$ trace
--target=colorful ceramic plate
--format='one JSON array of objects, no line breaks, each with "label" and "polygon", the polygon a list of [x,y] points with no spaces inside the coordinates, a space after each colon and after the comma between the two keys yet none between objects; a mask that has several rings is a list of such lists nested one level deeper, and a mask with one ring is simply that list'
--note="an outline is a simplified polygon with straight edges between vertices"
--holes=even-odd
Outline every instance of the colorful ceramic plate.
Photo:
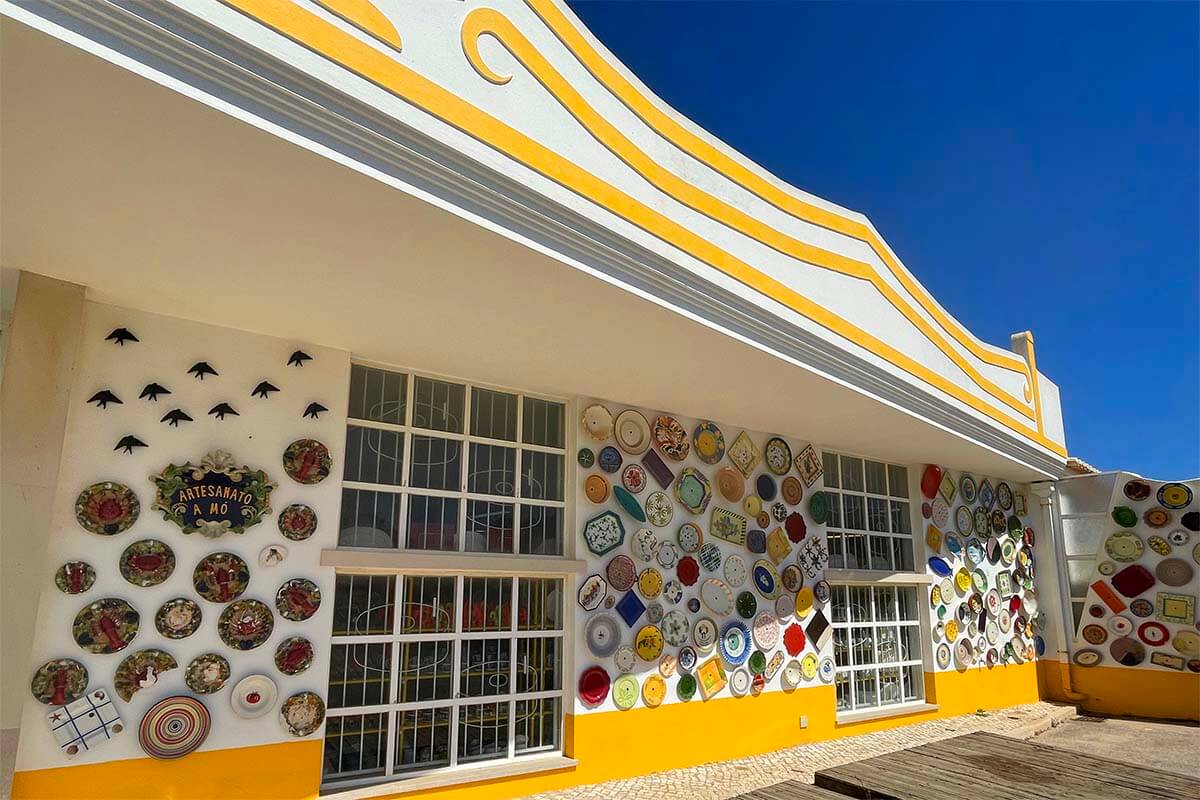
[{"label": "colorful ceramic plate", "polygon": [[1107,554],[1112,560],[1123,563],[1131,563],[1137,561],[1144,552],[1144,544],[1140,537],[1133,531],[1121,531],[1111,535],[1105,540],[1104,547]]},{"label": "colorful ceramic plate", "polygon": [[140,624],[140,614],[125,600],[114,598],[104,598],[84,607],[75,617],[72,628],[73,637],[78,645],[88,652],[96,654],[107,654],[121,651],[131,642],[138,632]]},{"label": "colorful ceramic plate", "polygon": [[318,520],[316,513],[310,506],[303,504],[290,504],[281,510],[277,519],[277,525],[280,532],[285,538],[294,541],[302,541],[310,538],[317,528]]},{"label": "colorful ceramic plate", "polygon": [[649,600],[653,600],[661,595],[663,584],[663,579],[660,571],[653,567],[649,567],[642,570],[639,574],[637,583],[638,589],[642,596]]},{"label": "colorful ceramic plate", "polygon": [[592,617],[585,628],[585,642],[592,655],[598,658],[608,658],[615,653],[621,642],[621,630],[616,620],[612,615],[603,613]]},{"label": "colorful ceramic plate", "polygon": [[43,664],[35,671],[30,684],[31,691],[35,699],[44,704],[56,706],[63,706],[82,698],[86,692],[89,681],[89,672],[83,664],[73,659],[53,659]]},{"label": "colorful ceramic plate", "polygon": [[786,690],[792,690],[799,686],[802,679],[802,666],[798,660],[792,659],[785,665],[781,674],[781,686]]},{"label": "colorful ceramic plate", "polygon": [[80,493],[75,504],[76,519],[85,530],[102,535],[116,535],[126,530],[134,524],[140,513],[140,503],[137,497],[129,487],[115,482],[102,482],[91,485]]},{"label": "colorful ceramic plate", "polygon": [[299,737],[310,735],[319,729],[325,718],[326,707],[324,701],[315,692],[306,691],[292,695],[281,705],[280,716],[286,730],[293,735]]},{"label": "colorful ceramic plate", "polygon": [[742,586],[745,582],[749,573],[744,560],[740,556],[733,554],[726,558],[723,569],[724,579],[729,586],[734,588]]},{"label": "colorful ceramic plate", "polygon": [[745,625],[739,621],[734,621],[726,624],[722,630],[719,643],[722,656],[726,662],[733,666],[738,666],[745,662],[750,652],[750,635]]},{"label": "colorful ceramic plate", "polygon": [[218,552],[206,556],[198,563],[193,572],[193,586],[200,597],[211,602],[223,603],[231,601],[242,595],[249,584],[250,574],[245,561],[235,554],[228,552]]},{"label": "colorful ceramic plate", "polygon": [[1157,493],[1157,500],[1165,509],[1176,510],[1183,509],[1191,503],[1193,496],[1192,490],[1186,485],[1182,483],[1166,483],[1161,486]]},{"label": "colorful ceramic plate", "polygon": [[1127,528],[1132,528],[1137,524],[1138,516],[1134,510],[1126,506],[1117,506],[1112,509],[1111,514],[1112,520],[1122,527]]},{"label": "colorful ceramic plate", "polygon": [[650,624],[640,628],[635,635],[634,646],[637,656],[644,661],[651,662],[657,661],[662,654],[664,643],[664,638],[661,630],[655,625]]},{"label": "colorful ceramic plate", "polygon": [[627,674],[619,676],[612,686],[612,693],[615,706],[621,710],[627,710],[636,704],[639,693],[638,679],[632,675]]},{"label": "colorful ceramic plate", "polygon": [[1158,563],[1155,568],[1155,575],[1160,583],[1172,587],[1179,587],[1187,585],[1191,582],[1195,573],[1193,567],[1181,558],[1166,558]]},{"label": "colorful ceramic plate", "polygon": [[1002,510],[1007,511],[1011,510],[1013,506],[1013,497],[1011,489],[1008,484],[1004,482],[1000,482],[996,487],[996,502]]},{"label": "colorful ceramic plate", "polygon": [[959,534],[965,536],[969,535],[973,532],[974,528],[973,514],[970,508],[966,506],[959,506],[955,511],[955,527]]},{"label": "colorful ceramic plate", "polygon": [[663,527],[669,524],[674,515],[674,504],[664,491],[656,491],[648,496],[645,505],[646,518],[654,525],[658,527]]},{"label": "colorful ceramic plate", "polygon": [[611,474],[616,473],[620,468],[623,462],[623,459],[618,449],[610,445],[604,447],[599,451],[597,459],[597,464],[602,471]]},{"label": "colorful ceramic plate", "polygon": [[1171,515],[1168,511],[1161,508],[1151,507],[1146,510],[1143,515],[1143,522],[1148,526],[1154,528],[1163,528],[1171,522]]},{"label": "colorful ceramic plate", "polygon": [[677,542],[681,551],[688,554],[697,552],[703,542],[703,534],[701,528],[694,523],[688,523],[681,525],[677,533]]},{"label": "colorful ceramic plate", "polygon": [[226,683],[230,675],[230,666],[228,661],[221,655],[214,653],[207,653],[197,657],[190,662],[185,672],[185,682],[189,689],[198,694],[210,694],[220,690]]},{"label": "colorful ceramic plate", "polygon": [[206,739],[211,725],[209,712],[200,700],[189,696],[173,696],[159,701],[148,709],[139,727],[139,743],[146,754],[159,760],[171,760],[180,758],[198,749]]},{"label": "colorful ceramic plate", "polygon": [[935,556],[928,559],[928,565],[933,572],[940,577],[950,576],[953,571],[951,567],[943,558]]},{"label": "colorful ceramic plate", "polygon": [[749,591],[744,591],[739,593],[735,601],[735,608],[739,616],[744,619],[750,619],[758,612],[758,604],[755,595]]},{"label": "colorful ceramic plate", "polygon": [[764,462],[768,470],[774,474],[780,476],[786,475],[790,469],[792,461],[792,453],[789,445],[783,438],[773,437],[767,441],[763,451]]},{"label": "colorful ceramic plate", "polygon": [[710,421],[701,421],[694,430],[692,436],[692,445],[697,456],[702,462],[712,465],[719,463],[724,456],[726,448],[723,434],[718,426]]},{"label": "colorful ceramic plate", "polygon": [[697,620],[694,624],[692,630],[692,639],[696,647],[700,652],[705,653],[709,651],[715,646],[718,633],[717,627],[715,623],[711,618],[704,617]]},{"label": "colorful ceramic plate", "polygon": [[977,493],[977,486],[974,478],[964,473],[959,480],[959,489],[962,500],[969,505],[975,501]]},{"label": "colorful ceramic plate", "polygon": [[646,679],[642,686],[642,698],[646,707],[651,708],[655,708],[662,704],[666,693],[666,683],[663,677],[658,674],[651,674]]},{"label": "colorful ceramic plate", "polygon": [[117,695],[126,702],[130,702],[133,695],[141,689],[156,685],[162,673],[179,667],[176,660],[169,654],[159,649],[147,649],[132,653],[123,659],[116,669],[114,677],[114,689]]},{"label": "colorful ceramic plate", "polygon": [[96,577],[95,569],[85,561],[70,561],[65,563],[56,571],[54,581],[57,588],[66,594],[73,595],[88,591],[94,584]]},{"label": "colorful ceramic plate", "polygon": [[690,447],[687,432],[683,427],[674,417],[667,415],[662,415],[656,418],[653,427],[653,440],[662,454],[676,461],[682,461],[687,457]]},{"label": "colorful ceramic plate", "polygon": [[651,440],[651,432],[649,423],[641,413],[634,409],[627,409],[618,414],[613,424],[613,432],[618,446],[627,453],[634,455],[640,455],[649,447]]},{"label": "colorful ceramic plate", "polygon": [[332,463],[330,452],[324,444],[316,440],[306,438],[293,441],[285,450],[282,459],[284,470],[298,484],[311,485],[319,483],[329,476]]},{"label": "colorful ceramic plate", "polygon": [[690,467],[686,467],[680,473],[675,482],[675,497],[687,510],[694,514],[702,514],[707,508],[712,496],[711,486],[706,476],[697,469]]},{"label": "colorful ceramic plate", "polygon": [[610,678],[606,670],[599,666],[592,666],[581,674],[578,685],[578,692],[581,699],[586,705],[594,707],[600,705],[607,698],[611,684]]},{"label": "colorful ceramic plate", "polygon": [[159,633],[167,639],[183,639],[193,634],[199,627],[202,620],[202,614],[199,605],[193,600],[183,597],[178,597],[164,603],[158,610],[155,616],[155,626]]},{"label": "colorful ceramic plate", "polygon": [[773,564],[769,561],[760,559],[752,567],[751,574],[754,585],[759,594],[768,600],[774,600],[779,594],[781,590],[781,582],[778,574]]},{"label": "colorful ceramic plate", "polygon": [[277,645],[274,657],[274,661],[277,668],[283,675],[297,675],[302,673],[311,666],[315,653],[312,643],[306,638],[299,636],[293,636],[285,639]]},{"label": "colorful ceramic plate", "polygon": [[577,462],[582,468],[587,469],[591,468],[595,463],[595,453],[589,448],[584,447],[579,450],[577,454]]},{"label": "colorful ceramic plate", "polygon": [[605,502],[611,494],[611,486],[607,478],[602,475],[593,473],[588,475],[585,479],[584,484],[584,490],[585,496],[591,503],[599,505]]},{"label": "colorful ceramic plate", "polygon": [[686,702],[692,699],[695,695],[697,684],[696,678],[690,674],[685,674],[680,676],[676,686],[677,690],[677,694],[680,700]]},{"label": "colorful ceramic plate", "polygon": [[702,585],[700,591],[700,599],[707,608],[718,616],[727,616],[733,609],[733,595],[728,585],[718,579],[708,579]]},{"label": "colorful ceramic plate", "polygon": [[273,680],[266,675],[254,674],[240,680],[233,688],[230,699],[231,705],[235,714],[243,719],[251,719],[260,717],[270,712],[276,701],[278,694],[277,686]]},{"label": "colorful ceramic plate", "polygon": [[581,414],[581,422],[588,435],[596,441],[606,441],[613,431],[613,418],[611,412],[603,405],[598,403],[587,406]]},{"label": "colorful ceramic plate", "polygon": [[631,551],[634,557],[644,562],[649,562],[653,561],[660,545],[657,535],[651,528],[639,528],[631,539]]},{"label": "colorful ceramic plate", "polygon": [[731,694],[738,697],[743,696],[749,691],[751,684],[751,677],[748,671],[743,668],[739,668],[732,671],[729,676],[729,683]]},{"label": "colorful ceramic plate", "polygon": [[222,641],[233,649],[242,651],[257,648],[269,638],[274,626],[274,618],[270,609],[266,604],[254,599],[246,599],[230,603],[222,612],[218,621],[218,633]]},{"label": "colorful ceramic plate", "polygon": [[147,539],[131,543],[122,553],[119,560],[119,570],[122,576],[133,585],[144,587],[155,586],[166,580],[175,569],[175,556],[171,548],[161,541]]},{"label": "colorful ceramic plate", "polygon": [[779,619],[769,611],[761,611],[754,619],[751,630],[753,640],[756,646],[763,650],[769,651],[775,647],[779,640]]},{"label": "colorful ceramic plate", "polygon": [[641,464],[636,462],[631,462],[625,466],[622,472],[622,484],[627,490],[633,494],[639,494],[647,487],[648,477],[645,467]]},{"label": "colorful ceramic plate", "polygon": [[718,490],[726,501],[735,503],[743,498],[745,490],[745,479],[737,470],[731,467],[722,467],[717,472],[716,478]]}]

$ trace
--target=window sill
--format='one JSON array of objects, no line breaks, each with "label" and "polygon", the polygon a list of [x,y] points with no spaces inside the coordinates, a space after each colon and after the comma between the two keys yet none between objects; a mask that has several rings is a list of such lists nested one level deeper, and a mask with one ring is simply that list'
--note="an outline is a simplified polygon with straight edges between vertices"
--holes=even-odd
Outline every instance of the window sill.
[{"label": "window sill", "polygon": [[838,713],[836,717],[835,726],[848,725],[872,720],[903,716],[939,710],[939,705],[922,702],[900,705]]},{"label": "window sill", "polygon": [[923,572],[901,572],[826,568],[825,578],[830,584],[851,583],[860,583],[882,585],[930,585],[938,578]]},{"label": "window sill", "polygon": [[462,767],[416,777],[342,789],[333,786],[321,792],[321,798],[332,800],[361,800],[426,790],[487,780],[501,779],[542,772],[574,768],[578,762],[574,759],[559,755],[551,757],[517,759],[501,763]]},{"label": "window sill", "polygon": [[557,557],[476,554],[457,552],[433,552],[402,550],[329,548],[321,550],[321,566],[363,574],[404,572],[508,573],[529,576],[579,574],[586,570],[587,562]]}]

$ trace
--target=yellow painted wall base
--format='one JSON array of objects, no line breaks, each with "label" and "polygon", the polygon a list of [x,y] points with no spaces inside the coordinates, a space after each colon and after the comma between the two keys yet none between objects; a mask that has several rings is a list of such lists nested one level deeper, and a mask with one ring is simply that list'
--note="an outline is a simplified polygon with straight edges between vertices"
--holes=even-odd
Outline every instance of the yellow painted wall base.
[{"label": "yellow painted wall base", "polygon": [[1046,699],[1065,700],[1060,669],[1068,668],[1072,690],[1086,696],[1085,700],[1068,701],[1087,711],[1099,714],[1160,719],[1200,721],[1200,674],[1101,666],[1082,668],[1055,661],[1040,662],[1042,676],[1043,695]]},{"label": "yellow painted wall base", "polygon": [[[924,675],[927,699],[939,708],[895,717],[837,724],[834,687],[819,685],[789,693],[773,692],[757,697],[720,699],[566,717],[565,752],[579,761],[575,768],[390,796],[425,797],[441,800],[501,800],[528,794],[748,756],[800,744],[860,734],[945,717],[1038,701],[1038,673],[1035,664]],[[175,763],[147,759],[16,773],[13,800],[75,798],[109,800],[143,798],[238,798],[306,800],[317,795],[321,756],[321,741],[309,741],[280,745],[198,753]],[[801,728],[800,716],[807,716],[807,728]]]}]

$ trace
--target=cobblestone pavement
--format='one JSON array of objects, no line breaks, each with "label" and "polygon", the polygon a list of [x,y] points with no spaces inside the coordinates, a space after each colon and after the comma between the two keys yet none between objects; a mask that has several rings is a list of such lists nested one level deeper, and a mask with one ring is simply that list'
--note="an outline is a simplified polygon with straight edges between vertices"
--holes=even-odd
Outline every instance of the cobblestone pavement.
[{"label": "cobblestone pavement", "polygon": [[627,779],[532,795],[525,800],[663,800],[667,798],[686,798],[690,800],[725,800],[739,794],[787,780],[813,783],[814,771],[972,732],[1010,733],[1026,738],[1034,734],[1038,722],[1048,726],[1074,717],[1075,709],[1048,703],[1033,703],[990,712],[947,718],[834,740],[802,745],[731,761],[712,763]]}]

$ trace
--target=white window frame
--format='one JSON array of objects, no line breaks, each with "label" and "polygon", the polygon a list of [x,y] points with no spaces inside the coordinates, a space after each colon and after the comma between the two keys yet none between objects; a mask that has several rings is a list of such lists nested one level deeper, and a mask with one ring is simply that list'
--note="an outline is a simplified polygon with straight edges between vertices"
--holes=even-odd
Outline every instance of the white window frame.
[{"label": "white window frame", "polygon": [[[826,525],[827,542],[834,533],[840,536],[842,564],[835,564],[831,546],[829,566],[830,580],[849,579],[852,573],[872,573],[880,576],[899,575],[916,577],[923,575],[923,562],[916,532],[919,527],[915,513],[920,502],[919,485],[914,476],[914,466],[892,463],[871,457],[822,448],[821,453],[823,465],[826,455],[838,458],[838,487],[830,487],[823,482],[822,489],[831,500],[838,503],[838,517],[841,525]],[[888,539],[889,551],[894,557],[896,540],[907,543],[912,565],[909,570],[896,567],[877,569],[869,565],[846,566],[847,535],[862,535],[867,537],[867,556],[869,561],[871,536]],[[867,461],[883,465],[889,490],[892,482],[891,467],[906,469],[907,495],[903,497],[866,491],[866,467]],[[842,498],[845,494],[863,498],[864,529],[850,529],[845,526],[846,518]],[[845,490],[842,472],[842,461],[845,457],[862,461],[863,490]],[[885,503],[888,531],[873,531],[869,529],[869,499],[881,500]],[[901,502],[907,505],[909,534],[892,532],[893,523],[891,509],[891,502]]]},{"label": "white window frame", "polygon": [[[321,791],[334,791],[384,783],[403,782],[421,777],[462,773],[464,781],[470,780],[469,771],[482,767],[516,764],[525,760],[563,755],[565,715],[571,698],[569,676],[571,668],[565,633],[571,617],[567,594],[571,585],[569,577],[543,574],[497,573],[469,575],[440,572],[380,572],[369,576],[347,570],[338,574],[396,579],[392,594],[393,612],[393,631],[387,634],[331,636],[330,645],[391,644],[388,687],[389,703],[328,708],[327,719],[385,713],[388,721],[384,772],[357,778],[326,778],[322,759]],[[449,765],[395,772],[396,744],[399,713],[435,709],[449,708]],[[403,643],[446,642],[450,644],[451,673],[450,678],[451,697],[434,700],[398,702],[400,686],[400,656]],[[404,604],[403,590],[406,577],[455,578],[454,630],[407,634],[399,632]],[[510,642],[509,692],[503,694],[463,697],[460,691],[462,654],[461,643],[466,641],[506,639]],[[507,755],[458,763],[459,712],[463,706],[508,703]],[[463,600],[464,584],[467,577],[500,578],[511,579],[510,617],[508,629],[473,632],[463,631]],[[558,639],[559,645],[560,688],[526,693],[515,692],[518,655],[517,640],[532,638]],[[561,584],[559,618],[560,627],[553,630],[518,630],[518,588],[522,578],[559,580]],[[557,746],[516,753],[516,702],[556,698],[559,702]]]},{"label": "white window frame", "polygon": [[[398,496],[400,500],[399,517],[402,529],[397,531],[397,546],[382,548],[338,544],[338,550],[401,551],[420,553],[455,553],[469,555],[513,555],[523,558],[562,558],[568,556],[572,529],[567,499],[574,461],[567,455],[572,442],[572,404],[566,399],[355,359],[353,365],[406,375],[405,424],[395,424],[347,416],[346,426],[395,432],[403,436],[403,458],[400,484],[388,484],[343,480],[342,489],[370,491]],[[413,495],[458,500],[457,550],[410,549],[407,545],[409,503]],[[459,490],[429,489],[411,486],[412,452],[414,435],[458,442],[461,449],[460,458]],[[419,378],[464,386],[463,433],[456,433],[415,426],[412,421],[415,409],[415,387]],[[513,505],[513,549],[509,551],[466,551],[468,505],[473,501]],[[491,495],[467,491],[471,444],[491,445],[515,450],[514,495]],[[515,440],[495,439],[470,434],[472,390],[476,388],[515,395],[517,399]],[[562,512],[561,548],[558,554],[526,554],[520,552],[522,506],[557,508]],[[521,475],[525,451],[560,455],[563,461],[563,499],[558,501],[523,497]],[[524,405],[526,397],[559,404],[563,407],[563,444],[561,448],[524,443]]]},{"label": "white window frame", "polygon": [[[867,582],[847,582],[832,586],[834,596],[831,600],[830,615],[833,638],[835,669],[834,688],[835,712],[839,718],[867,712],[902,712],[905,708],[926,705],[924,679],[928,654],[926,641],[927,617],[923,610],[924,598],[921,586],[912,584]],[[872,647],[875,657],[872,663],[837,665],[837,630],[853,631],[866,629],[872,630]],[[883,663],[878,657],[879,627],[914,628],[917,653],[909,652],[909,659]],[[848,609],[846,621],[834,621],[833,604],[843,591],[849,603],[851,588],[867,588],[871,601],[871,621],[851,621]],[[883,703],[880,673],[883,669],[896,668],[900,674],[902,688],[910,667],[916,667],[918,684],[915,697],[905,698],[901,688],[901,697],[897,702]],[[872,704],[858,705],[854,673],[874,669],[876,702]],[[879,590],[891,589],[896,592],[895,620],[878,620],[876,609],[876,598]],[[840,675],[849,675],[851,707],[844,709],[837,707],[836,687]],[[905,590],[912,590],[915,618],[910,620],[900,619],[899,593]],[[854,641],[850,638],[848,660],[853,663]]]}]

